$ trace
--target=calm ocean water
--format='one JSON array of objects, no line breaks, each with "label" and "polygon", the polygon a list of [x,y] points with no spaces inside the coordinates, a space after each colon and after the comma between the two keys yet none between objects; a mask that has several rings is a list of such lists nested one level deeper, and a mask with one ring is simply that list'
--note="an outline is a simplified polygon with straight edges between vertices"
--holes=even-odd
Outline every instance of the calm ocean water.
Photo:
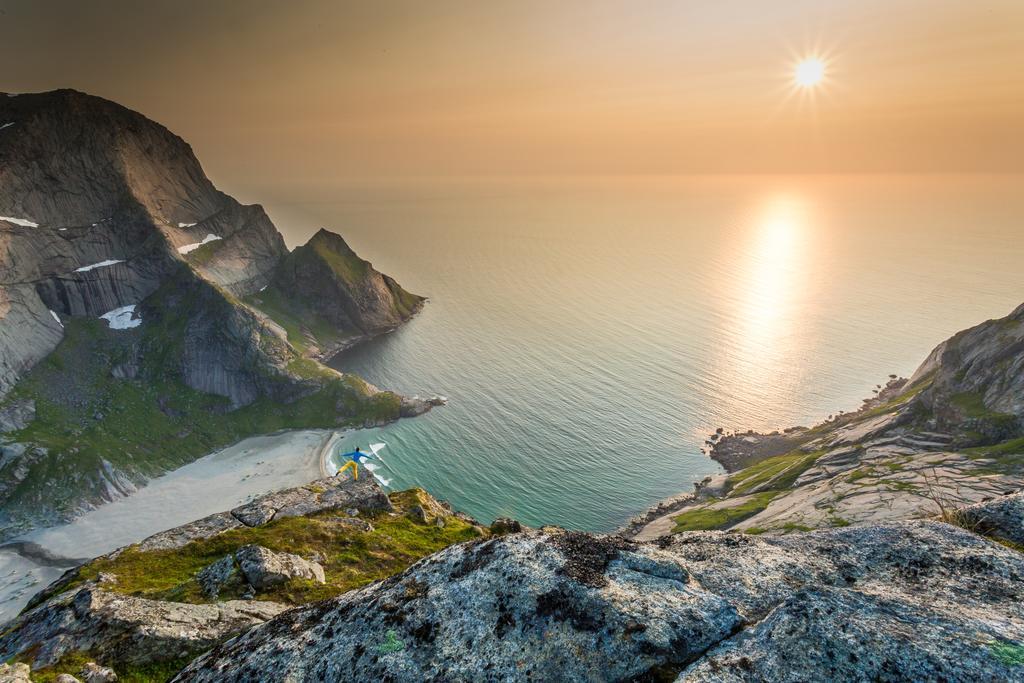
[{"label": "calm ocean water", "polygon": [[424,417],[353,435],[346,446],[384,440],[385,475],[396,487],[421,486],[484,521],[505,514],[531,524],[551,523],[584,530],[610,530],[659,499],[685,490],[718,467],[699,450],[715,427],[761,430],[813,422],[838,409],[852,409],[891,373],[909,374],[935,344],[959,329],[1007,313],[1024,299],[1024,182],[1018,177],[745,177],[339,185],[270,203],[273,216],[294,245],[321,224],[341,232],[361,255],[431,302],[410,325],[337,358],[333,365],[405,394],[445,394],[451,404]]}]

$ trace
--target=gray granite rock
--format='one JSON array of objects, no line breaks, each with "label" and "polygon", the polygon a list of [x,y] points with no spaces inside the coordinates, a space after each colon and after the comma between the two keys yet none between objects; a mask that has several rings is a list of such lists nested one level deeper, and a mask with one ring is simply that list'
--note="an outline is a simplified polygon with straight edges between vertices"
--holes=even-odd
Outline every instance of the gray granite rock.
[{"label": "gray granite rock", "polygon": [[285,583],[294,578],[312,580],[322,584],[326,582],[323,568],[320,564],[306,560],[294,554],[275,552],[259,545],[246,545],[236,551],[235,558],[242,573],[249,584],[258,590],[264,590]]},{"label": "gray granite rock", "polygon": [[113,683],[118,680],[118,676],[111,668],[102,666],[94,662],[87,662],[83,667],[80,673],[82,679],[82,683]]},{"label": "gray granite rock", "polygon": [[174,660],[193,655],[284,611],[286,606],[271,602],[237,601],[199,605],[151,600],[108,592],[91,583],[61,594],[18,617],[0,637],[0,659],[22,656],[30,657],[33,667],[50,666],[70,652],[87,651],[100,658],[107,657],[131,663],[145,663]]},{"label": "gray granite rock", "polygon": [[139,548],[146,551],[168,549],[181,547],[195,540],[212,537],[229,530],[243,526],[244,525],[229,512],[222,512],[214,514],[193,522],[158,533],[145,539],[139,543]]},{"label": "gray granite rock", "polygon": [[209,565],[196,574],[196,578],[203,592],[208,598],[216,599],[222,587],[238,574],[234,555],[227,555],[219,560]]},{"label": "gray granite rock", "polygon": [[305,485],[268,494],[231,511],[232,515],[247,526],[261,526],[275,519],[306,515],[328,510],[389,511],[393,508],[386,494],[373,477],[364,476],[355,481],[347,473],[342,476],[331,477],[315,481]]},{"label": "gray granite rock", "polygon": [[544,680],[577,681],[642,679],[678,671],[681,680],[1014,680],[1022,674],[1013,653],[1024,651],[1024,556],[958,528],[935,522],[907,522],[764,538],[718,532],[694,532],[647,543],[554,530],[530,531],[450,548],[423,560],[398,576],[328,601],[292,610],[200,657],[178,676],[177,681],[318,680]]},{"label": "gray granite rock", "polygon": [[4,406],[0,408],[0,432],[16,431],[25,428],[35,418],[36,412],[36,405],[34,400],[30,399],[19,399],[10,401]]},{"label": "gray granite rock", "polygon": [[1019,492],[961,508],[955,513],[958,523],[979,533],[999,538],[1024,547],[1024,492]]},{"label": "gray granite rock", "polygon": [[0,683],[31,683],[29,665],[22,663],[5,664],[0,664]]}]

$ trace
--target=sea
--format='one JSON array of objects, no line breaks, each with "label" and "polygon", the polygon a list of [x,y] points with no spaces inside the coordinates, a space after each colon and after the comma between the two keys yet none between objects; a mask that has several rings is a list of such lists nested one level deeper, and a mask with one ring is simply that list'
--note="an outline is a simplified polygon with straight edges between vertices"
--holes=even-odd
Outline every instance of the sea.
[{"label": "sea", "polygon": [[934,346],[960,329],[1006,314],[1024,301],[1024,177],[1015,176],[715,176],[662,178],[482,179],[334,185],[270,208],[290,243],[298,243],[319,226],[337,230],[363,257],[430,302],[410,324],[337,357],[331,365],[403,394],[448,397],[448,405],[421,417],[348,437],[345,447],[385,441],[386,476],[396,488],[420,486],[484,521],[505,515],[525,522],[607,533],[662,498],[692,489],[693,483],[720,470],[701,450],[714,430],[767,430],[814,423],[837,411],[854,409],[892,374],[909,376]]}]

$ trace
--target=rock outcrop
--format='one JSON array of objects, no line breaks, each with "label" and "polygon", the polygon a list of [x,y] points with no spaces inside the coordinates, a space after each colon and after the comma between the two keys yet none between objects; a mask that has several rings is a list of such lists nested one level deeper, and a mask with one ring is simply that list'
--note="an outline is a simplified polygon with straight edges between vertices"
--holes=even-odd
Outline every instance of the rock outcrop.
[{"label": "rock outcrop", "polygon": [[105,657],[128,663],[146,663],[172,661],[196,654],[230,636],[244,631],[284,611],[286,606],[270,602],[252,601],[232,601],[200,605],[150,600],[110,592],[97,585],[89,584],[62,594],[21,615],[0,638],[0,658],[27,657],[34,668],[55,664],[67,653],[87,651],[96,657]]},{"label": "rock outcrop", "polygon": [[236,551],[235,558],[242,573],[249,585],[258,590],[264,590],[296,578],[314,581],[318,583],[325,583],[324,568],[318,563],[306,560],[296,555],[288,553],[276,553],[259,545],[247,545]]},{"label": "rock outcrop", "polygon": [[952,515],[960,525],[990,537],[1013,544],[1024,550],[1024,492],[1021,492],[970,505],[958,510]]},{"label": "rock outcrop", "polygon": [[29,665],[22,663],[18,663],[8,664],[0,664],[0,683],[31,683],[30,675],[31,671]]},{"label": "rock outcrop", "polygon": [[[82,658],[88,657],[131,679],[133,669],[157,666],[169,671],[218,643],[292,606],[311,603],[401,571],[432,551],[487,534],[473,520],[454,512],[419,489],[385,495],[373,478],[341,476],[270,494],[253,502],[257,508],[273,512],[246,526],[228,511],[215,522],[192,523],[83,563],[40,592],[23,612],[0,633],[0,657],[30,662],[41,676],[79,675]],[[414,521],[410,509],[430,510],[432,521]]]},{"label": "rock outcrop", "polygon": [[959,333],[936,347],[910,379],[910,385],[929,383],[917,399],[923,408],[930,412],[934,427],[940,431],[954,429],[976,432],[989,441],[998,441],[1018,435],[1024,430],[1024,303],[1006,317],[985,322]]},{"label": "rock outcrop", "polygon": [[372,476],[355,480],[347,473],[341,476],[326,477],[301,486],[268,493],[230,511],[213,514],[199,520],[155,534],[141,541],[138,546],[142,551],[168,550],[182,547],[194,541],[213,537],[235,528],[264,526],[272,521],[299,516],[306,516],[326,511],[353,509],[360,512],[370,513],[393,510],[393,506],[387,495]]},{"label": "rock outcrop", "polygon": [[372,265],[358,256],[339,235],[321,229],[304,245],[294,250],[282,260],[269,287],[252,298],[254,304],[273,318],[281,312],[304,322],[299,333],[311,356],[325,360],[357,342],[392,330],[413,316],[423,305],[425,298],[407,292],[391,278],[375,270]]},{"label": "rock outcrop", "polygon": [[530,531],[450,548],[390,579],[327,602],[289,611],[198,658],[175,681],[320,680],[556,680],[565,681],[628,680],[677,672],[679,681],[744,680],[1011,680],[1022,674],[1011,653],[1024,650],[1024,556],[955,527],[935,522],[911,522],[766,538],[711,532],[685,534],[646,544],[564,531]]}]

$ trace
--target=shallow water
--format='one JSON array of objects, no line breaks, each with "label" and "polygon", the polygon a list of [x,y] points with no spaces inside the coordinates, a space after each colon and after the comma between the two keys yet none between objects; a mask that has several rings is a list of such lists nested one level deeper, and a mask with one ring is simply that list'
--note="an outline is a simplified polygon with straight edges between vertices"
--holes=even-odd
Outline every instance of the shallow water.
[{"label": "shallow water", "polygon": [[420,485],[484,521],[505,514],[527,522],[606,532],[659,499],[685,490],[718,467],[700,452],[705,438],[717,427],[766,429],[812,423],[839,409],[852,409],[891,373],[910,374],[935,344],[961,328],[1007,313],[1024,299],[1024,191],[1020,177],[751,177],[729,178],[343,186],[270,208],[292,243],[305,238],[294,226],[321,223],[344,233],[356,250],[410,289],[432,300],[408,326],[336,358],[334,365],[406,394],[446,394],[451,404],[426,416],[348,438],[341,447],[387,441],[383,474],[397,487]]}]

